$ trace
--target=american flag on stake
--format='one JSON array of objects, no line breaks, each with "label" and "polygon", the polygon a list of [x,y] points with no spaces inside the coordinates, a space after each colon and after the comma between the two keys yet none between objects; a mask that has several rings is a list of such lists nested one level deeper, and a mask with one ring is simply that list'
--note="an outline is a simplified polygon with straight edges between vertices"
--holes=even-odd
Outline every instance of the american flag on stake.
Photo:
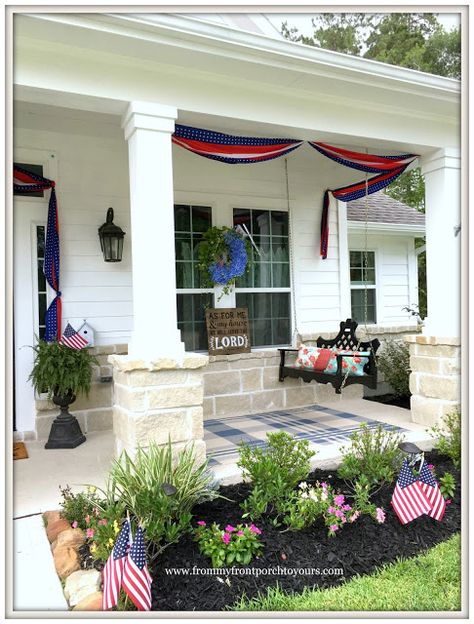
[{"label": "american flag on stake", "polygon": [[122,584],[123,588],[139,611],[147,611],[151,609],[151,587],[152,579],[148,571],[146,560],[146,556],[143,532],[140,526],[136,533],[135,538],[126,559],[123,574]]},{"label": "american flag on stake", "polygon": [[391,502],[393,508],[402,524],[406,524],[423,514],[427,513],[431,510],[432,506],[427,496],[422,489],[421,484],[413,474],[410,468],[407,460],[405,460],[402,466],[393,494]]},{"label": "american flag on stake", "polygon": [[60,340],[60,343],[74,349],[78,350],[83,348],[88,345],[88,341],[82,336],[77,332],[76,332],[72,326],[68,323]]},{"label": "american flag on stake", "polygon": [[437,482],[428,467],[424,459],[420,468],[419,479],[421,486],[421,488],[426,495],[432,507],[428,515],[438,521],[441,521],[444,515],[446,508],[446,503],[442,495]]},{"label": "american flag on stake", "polygon": [[129,520],[125,521],[116,541],[112,551],[103,570],[103,592],[102,607],[104,611],[117,605],[120,589],[122,584],[122,580],[125,563],[131,540],[131,533]]}]

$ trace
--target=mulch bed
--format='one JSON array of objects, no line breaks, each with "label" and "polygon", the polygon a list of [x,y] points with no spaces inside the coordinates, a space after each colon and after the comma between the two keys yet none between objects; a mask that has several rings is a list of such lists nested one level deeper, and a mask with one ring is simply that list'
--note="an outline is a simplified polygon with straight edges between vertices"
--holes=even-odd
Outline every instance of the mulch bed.
[{"label": "mulch bed", "polygon": [[[272,586],[279,585],[283,590],[300,592],[306,587],[326,588],[339,585],[357,574],[370,574],[383,564],[393,562],[400,557],[406,558],[414,556],[459,532],[461,527],[460,474],[448,459],[433,452],[424,455],[428,463],[434,463],[438,477],[448,470],[455,476],[457,483],[456,493],[441,523],[424,515],[405,526],[401,525],[390,504],[393,488],[385,488],[375,495],[373,502],[386,511],[386,523],[379,525],[369,516],[361,516],[355,523],[346,525],[334,538],[328,538],[326,529],[322,523],[306,530],[282,532],[263,519],[255,523],[262,530],[263,556],[253,560],[249,567],[260,568],[343,568],[343,575],[263,575],[259,576],[215,575],[191,575],[193,567],[210,568],[210,561],[200,553],[196,544],[188,534],[164,551],[157,562],[150,570],[153,577],[152,594],[152,611],[221,611],[233,605],[244,594],[250,598]],[[223,529],[228,523],[235,524],[242,522],[240,504],[249,493],[249,485],[241,484],[220,487],[220,493],[231,500],[218,499],[196,506],[193,511],[193,524],[202,519],[208,523],[217,522]],[[343,481],[337,478],[336,471],[315,470],[307,481],[327,481],[342,493],[348,494],[349,490]],[[166,569],[184,568],[190,573],[168,574]],[[90,567],[92,562],[85,549],[83,567]]]},{"label": "mulch bed", "polygon": [[376,402],[387,405],[391,405],[399,407],[406,409],[410,409],[410,396],[398,396],[391,394],[383,394],[385,395],[368,396],[363,398],[366,400]]}]

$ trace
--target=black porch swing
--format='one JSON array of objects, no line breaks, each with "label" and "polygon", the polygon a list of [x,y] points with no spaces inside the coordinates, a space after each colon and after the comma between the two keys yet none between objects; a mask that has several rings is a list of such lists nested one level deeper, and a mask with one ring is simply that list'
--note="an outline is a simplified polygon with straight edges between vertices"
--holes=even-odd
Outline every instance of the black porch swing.
[{"label": "black porch swing", "polygon": [[[286,359],[287,354],[297,354],[299,349],[291,348],[280,348],[279,382],[283,382],[286,377],[300,378],[307,383],[313,380],[320,383],[329,383],[334,387],[336,394],[340,394],[345,385],[360,384],[375,390],[377,386],[377,375],[376,354],[381,342],[376,338],[364,341],[356,337],[357,321],[349,318],[345,321],[341,321],[338,335],[332,339],[325,338],[321,336],[315,341],[317,347],[336,351],[337,368],[335,373],[320,372],[309,368],[298,368],[287,364]],[[363,270],[364,284],[364,328],[367,337],[369,335],[367,324],[367,283],[366,274],[368,263],[368,178],[366,172],[365,181],[365,240]],[[287,202],[290,237],[290,262],[293,286],[292,290],[294,322],[294,334],[298,335],[293,272],[294,268],[292,237],[292,225],[290,209],[287,161],[285,157]],[[350,366],[344,371],[343,358],[353,357],[358,352],[363,353],[367,361],[363,367],[363,375],[350,375]]]}]

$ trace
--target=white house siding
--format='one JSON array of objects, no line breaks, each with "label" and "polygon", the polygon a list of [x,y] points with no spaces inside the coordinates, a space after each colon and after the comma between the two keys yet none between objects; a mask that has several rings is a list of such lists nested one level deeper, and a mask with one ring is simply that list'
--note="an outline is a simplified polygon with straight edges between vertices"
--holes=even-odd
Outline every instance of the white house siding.
[{"label": "white house siding", "polygon": [[[405,235],[387,235],[371,232],[368,237],[368,250],[375,251],[376,273],[376,288],[377,324],[385,326],[415,324],[414,318],[402,308],[418,304],[418,287],[416,258],[413,237]],[[355,233],[349,230],[348,243],[350,250],[363,250],[365,246],[365,238],[363,234]]]},{"label": "white house siding", "polygon": [[[21,149],[54,151],[56,158],[61,248],[61,288],[63,295],[63,319],[78,328],[85,317],[96,332],[96,344],[127,343],[133,322],[127,146],[117,117],[69,111],[54,115],[48,107],[29,107],[21,105],[16,116],[15,143]],[[346,283],[340,277],[338,214],[336,202],[331,201],[328,259],[322,260],[319,255],[319,236],[322,196],[327,186],[335,187],[354,179],[354,174],[321,157],[307,145],[288,156],[290,204],[293,234],[294,282],[298,328],[302,334],[329,329],[347,313]],[[213,208],[214,225],[232,224],[232,208],[249,208],[287,210],[287,198],[284,159],[251,165],[228,165],[198,156],[174,146],[173,154],[175,202],[209,205]],[[378,323],[407,323],[407,314],[400,309],[416,300],[416,272],[412,238],[371,234],[371,245],[377,252]],[[114,207],[115,220],[126,232],[122,263],[103,263],[96,229],[104,222],[108,206]],[[160,265],[154,250],[150,250],[150,288],[159,286],[154,277]],[[349,233],[350,247],[363,247],[363,236]]]}]

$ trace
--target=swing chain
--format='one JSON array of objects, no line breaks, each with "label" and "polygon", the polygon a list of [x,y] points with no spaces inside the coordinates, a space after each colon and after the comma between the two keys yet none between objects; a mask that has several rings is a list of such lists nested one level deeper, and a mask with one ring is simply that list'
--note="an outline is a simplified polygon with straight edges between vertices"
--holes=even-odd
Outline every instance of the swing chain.
[{"label": "swing chain", "polygon": [[297,347],[297,341],[299,333],[298,328],[297,314],[296,297],[295,291],[296,285],[294,277],[294,243],[293,232],[292,213],[290,209],[289,183],[288,174],[288,165],[287,158],[284,159],[285,167],[286,191],[287,205],[289,236],[290,274],[291,284],[291,293],[293,313],[293,330],[291,343],[293,347]]}]

